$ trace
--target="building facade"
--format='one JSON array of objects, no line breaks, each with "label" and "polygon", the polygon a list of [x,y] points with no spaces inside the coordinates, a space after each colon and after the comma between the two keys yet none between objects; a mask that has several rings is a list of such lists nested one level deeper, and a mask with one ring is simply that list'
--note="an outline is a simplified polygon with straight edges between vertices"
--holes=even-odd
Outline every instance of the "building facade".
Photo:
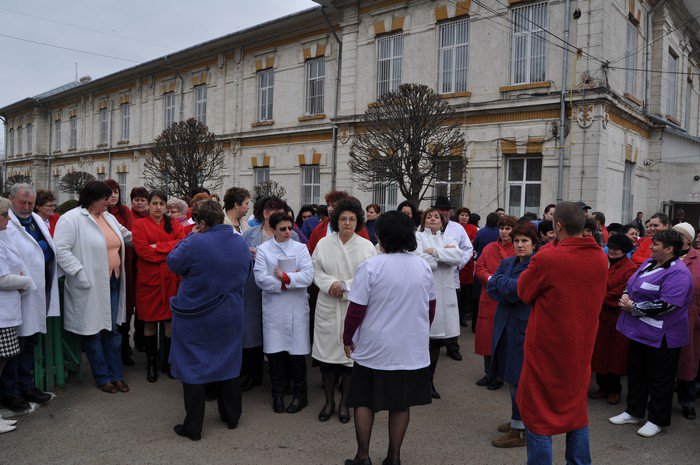
[{"label": "building facade", "polygon": [[608,215],[608,221],[628,222],[638,210],[648,213],[684,203],[687,217],[698,199],[700,172],[700,30],[693,0],[592,0],[583,3],[560,0],[396,0],[374,1],[318,0],[318,7],[240,31],[98,79],[73,83],[0,109],[6,121],[6,174],[29,174],[36,186],[55,189],[61,177],[71,170],[88,171],[99,179],[114,178],[127,193],[133,186],[144,185],[143,162],[154,139],[172,122],[195,116],[222,140],[227,156],[222,190],[234,185],[250,188],[270,178],[285,186],[291,206],[323,202],[323,194],[332,188],[347,190],[361,200],[392,208],[402,200],[389,180],[379,178],[371,191],[361,190],[347,166],[354,131],[369,103],[403,83],[423,83],[433,88],[454,107],[464,126],[466,166],[454,162],[454,169],[442,170],[430,194],[448,194],[454,203],[483,214],[500,206],[518,217],[528,210],[540,213],[544,206],[557,200],[582,200]]}]

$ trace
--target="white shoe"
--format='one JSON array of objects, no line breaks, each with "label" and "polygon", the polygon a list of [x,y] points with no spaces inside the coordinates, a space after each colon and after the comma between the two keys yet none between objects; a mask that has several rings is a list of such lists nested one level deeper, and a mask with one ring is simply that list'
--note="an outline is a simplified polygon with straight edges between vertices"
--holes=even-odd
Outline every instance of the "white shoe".
[{"label": "white shoe", "polygon": [[10,432],[16,429],[16,426],[14,426],[8,425],[3,422],[1,423],[0,424],[0,434]]},{"label": "white shoe", "polygon": [[637,424],[643,419],[635,417],[630,415],[626,412],[624,412],[616,416],[609,418],[610,423],[617,425],[630,424]]},{"label": "white shoe", "polygon": [[4,423],[5,425],[12,426],[16,425],[17,421],[18,420],[14,420],[4,419],[0,417],[0,424]]},{"label": "white shoe", "polygon": [[661,431],[660,427],[649,421],[647,421],[637,432],[640,436],[647,437],[653,437]]}]

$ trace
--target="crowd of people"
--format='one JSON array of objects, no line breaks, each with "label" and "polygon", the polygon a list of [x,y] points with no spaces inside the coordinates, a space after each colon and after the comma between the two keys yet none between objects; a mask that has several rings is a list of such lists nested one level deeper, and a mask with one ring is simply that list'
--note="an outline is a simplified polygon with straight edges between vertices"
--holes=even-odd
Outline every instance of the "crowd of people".
[{"label": "crowd of people", "polygon": [[[118,182],[90,181],[79,192],[78,207],[58,216],[54,194],[25,184],[13,185],[8,199],[0,198],[0,390],[2,405],[19,413],[53,398],[34,385],[34,350],[48,318],[62,316],[65,330],[80,336],[96,387],[108,394],[129,392],[122,367],[134,365],[133,350],[146,352],[146,381],[156,383],[161,374],[182,381],[186,416],[175,432],[196,441],[201,438],[206,400],[217,400],[220,419],[236,429],[242,410],[242,393],[262,385],[267,358],[273,412],[295,414],[308,406],[308,356],[322,379],[325,401],[317,420],[354,421],[358,451],[345,465],[371,464],[369,446],[375,412],[389,411],[389,445],[384,465],[399,464],[401,445],[409,423],[410,407],[441,399],[435,375],[442,347],[453,360],[462,360],[458,338],[463,327],[474,331],[474,353],[483,357],[483,375],[475,384],[493,391],[507,384],[511,401],[511,419],[494,426],[502,435],[491,439],[495,448],[526,447],[528,464],[552,463],[551,436],[567,434],[567,464],[589,464],[587,398],[620,404],[623,375],[628,383],[625,411],[608,420],[615,425],[644,423],[636,433],[649,438],[670,425],[675,392],[685,418],[694,420],[700,355],[700,268],[695,231],[680,212],[674,220],[657,212],[645,222],[641,211],[630,224],[606,224],[605,215],[582,202],[549,204],[542,213],[513,217],[500,208],[487,214],[483,228],[480,216],[466,208],[454,209],[448,197],[439,197],[422,212],[410,200],[385,213],[376,203],[365,206],[342,190],[327,193],[324,205],[303,205],[296,216],[284,200],[270,195],[253,200],[245,188],[231,187],[220,200],[202,187],[185,200],[139,186],[130,191],[130,207],[124,204]],[[15,430],[17,421],[0,419],[0,433]],[[59,281],[65,279],[60,310]],[[589,390],[593,373],[596,388]]]}]

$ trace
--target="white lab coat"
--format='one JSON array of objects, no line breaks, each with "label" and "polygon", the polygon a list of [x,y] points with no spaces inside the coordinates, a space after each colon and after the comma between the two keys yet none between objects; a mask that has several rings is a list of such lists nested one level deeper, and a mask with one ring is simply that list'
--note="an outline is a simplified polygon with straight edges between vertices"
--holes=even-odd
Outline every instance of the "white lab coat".
[{"label": "white lab coat", "polygon": [[[435,285],[436,303],[435,315],[430,330],[430,338],[445,339],[459,336],[460,332],[458,304],[453,277],[454,271],[463,259],[463,251],[457,246],[457,242],[439,231],[434,236],[430,230],[416,232],[417,246],[415,253],[427,261],[431,268]],[[426,248],[435,248],[433,254],[424,253]],[[449,245],[453,245],[453,248],[445,248]]]},{"label": "white lab coat", "polygon": [[444,235],[451,238],[463,253],[462,259],[457,267],[454,271],[454,279],[456,288],[460,289],[459,270],[465,266],[473,256],[473,247],[464,227],[455,221],[449,220],[445,230]]},{"label": "white lab coat", "polygon": [[[9,328],[21,326],[22,321],[22,309],[21,304],[22,296],[36,289],[36,287],[32,281],[29,288],[25,291],[21,291],[17,289],[0,289],[0,328]],[[11,243],[6,231],[0,231],[0,276],[13,275],[18,275],[22,274],[31,281],[31,277],[27,268],[23,261],[19,252],[15,246]]]},{"label": "white lab coat", "polygon": [[[58,277],[57,260],[53,261],[50,271],[48,283],[46,281],[44,253],[34,238],[25,229],[11,209],[8,214],[10,220],[7,227],[7,235],[19,252],[36,287],[35,289],[22,296],[22,323],[18,329],[18,335],[23,338],[38,333],[46,333],[46,318],[60,316],[60,306],[57,281]],[[49,231],[41,217],[35,213],[31,213],[35,222],[48,244],[55,253],[55,247]],[[45,292],[48,285],[50,287],[49,292]],[[47,293],[49,297],[47,303]]]},{"label": "white lab coat", "polygon": [[[313,358],[319,361],[332,364],[353,365],[353,360],[346,357],[344,352],[342,339],[345,319],[349,302],[347,298],[352,285],[355,272],[360,264],[376,254],[374,245],[369,241],[355,234],[343,245],[337,231],[321,239],[314,250],[313,259],[315,270],[314,282],[319,288],[319,292],[315,312],[314,331]],[[328,292],[332,284],[337,281],[342,282],[345,286],[346,290],[341,298],[330,296]]]},{"label": "white lab coat", "polygon": [[[257,249],[254,268],[254,276],[256,284],[262,291],[263,349],[265,353],[271,354],[285,351],[292,355],[305,355],[310,353],[309,314],[310,313],[307,289],[313,282],[314,270],[307,246],[292,239],[280,244],[273,238],[260,245]],[[296,257],[296,272],[287,273],[291,283],[286,286],[286,290],[282,290],[282,282],[274,274],[280,256]]]},{"label": "white lab coat", "polygon": [[[101,228],[85,208],[76,207],[60,217],[55,230],[57,262],[66,275],[64,302],[64,329],[79,335],[94,335],[103,330],[111,330],[112,326],[110,294],[110,279],[106,243]],[[121,242],[120,255],[121,262],[119,303],[116,324],[125,322],[126,281],[125,268],[125,245],[131,245],[131,232],[121,225],[113,215],[105,212],[103,216]]]}]

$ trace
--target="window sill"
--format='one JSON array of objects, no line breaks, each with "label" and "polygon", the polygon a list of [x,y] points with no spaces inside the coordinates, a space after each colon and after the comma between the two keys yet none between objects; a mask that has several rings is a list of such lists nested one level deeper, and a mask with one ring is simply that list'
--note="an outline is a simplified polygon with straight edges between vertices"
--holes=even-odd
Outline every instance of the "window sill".
[{"label": "window sill", "polygon": [[129,140],[121,140],[116,142],[117,145],[127,145],[129,142]]},{"label": "window sill", "polygon": [[325,119],[327,115],[323,114],[316,114],[312,115],[307,115],[299,117],[297,121],[302,122],[308,121]]},{"label": "window sill", "polygon": [[105,143],[104,143],[97,144],[96,148],[103,148],[108,146],[109,145]]},{"label": "window sill", "polygon": [[503,86],[499,88],[499,92],[508,92],[526,90],[543,88],[547,88],[551,87],[551,81],[544,81],[542,82],[536,82],[524,84],[513,85]]},{"label": "window sill", "polygon": [[32,156],[32,152],[27,152],[23,154],[25,155],[23,156]]},{"label": "window sill", "polygon": [[66,151],[69,152],[73,152],[77,151],[77,148],[70,148]]},{"label": "window sill", "polygon": [[468,97],[466,98],[471,97],[471,92],[469,91],[462,91],[464,92],[460,92],[446,93],[440,94],[440,98],[445,99],[455,98]]},{"label": "window sill", "polygon": [[667,120],[672,123],[678,126],[682,126],[682,123],[674,117],[670,115],[667,114],[666,117]]},{"label": "window sill", "polygon": [[628,93],[624,93],[623,96],[623,97],[639,106],[642,106],[642,101],[634,96],[634,95]]},{"label": "window sill", "polygon": [[62,151],[60,150],[56,150],[52,151],[52,154],[62,154]]},{"label": "window sill", "polygon": [[270,126],[274,124],[274,120],[270,120],[268,121],[260,121],[252,123],[251,126],[253,128],[259,127]]}]

